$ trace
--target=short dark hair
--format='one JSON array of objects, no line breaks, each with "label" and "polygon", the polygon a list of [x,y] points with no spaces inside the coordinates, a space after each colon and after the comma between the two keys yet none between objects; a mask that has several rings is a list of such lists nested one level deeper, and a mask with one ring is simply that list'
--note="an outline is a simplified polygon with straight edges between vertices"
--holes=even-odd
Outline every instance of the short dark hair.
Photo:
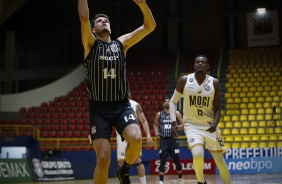
[{"label": "short dark hair", "polygon": [[209,62],[208,58],[204,55],[199,55],[195,57],[195,62],[196,60],[196,58],[201,57],[205,58],[207,65]]},{"label": "short dark hair", "polygon": [[105,18],[109,21],[109,17],[105,14],[101,13],[98,14],[97,13],[91,21],[91,28],[93,28],[95,24],[95,20],[100,17],[104,17]]},{"label": "short dark hair", "polygon": [[164,101],[168,99],[170,100],[172,98],[168,96],[164,96]]}]

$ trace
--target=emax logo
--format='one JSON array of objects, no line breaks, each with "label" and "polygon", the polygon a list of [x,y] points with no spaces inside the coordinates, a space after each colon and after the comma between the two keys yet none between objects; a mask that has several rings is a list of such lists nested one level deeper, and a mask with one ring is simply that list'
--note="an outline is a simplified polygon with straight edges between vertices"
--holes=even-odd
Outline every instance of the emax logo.
[{"label": "emax logo", "polygon": [[0,162],[0,178],[19,177],[28,177],[30,176],[28,171],[26,170],[27,166],[25,163],[8,163]]}]

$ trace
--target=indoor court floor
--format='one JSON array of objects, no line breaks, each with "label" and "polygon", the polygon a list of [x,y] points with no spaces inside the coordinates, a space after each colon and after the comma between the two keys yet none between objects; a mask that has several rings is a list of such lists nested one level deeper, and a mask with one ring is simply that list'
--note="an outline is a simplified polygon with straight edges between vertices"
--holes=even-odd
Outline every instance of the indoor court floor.
[{"label": "indoor court floor", "polygon": [[[248,174],[240,175],[231,175],[231,183],[234,184],[282,184],[282,174]],[[45,183],[52,184],[93,184],[93,180],[73,180],[71,181],[49,182],[34,182],[37,184],[47,184]],[[223,184],[221,180],[219,175],[205,175],[206,180],[208,184]],[[197,184],[196,176],[192,175],[184,175],[183,178],[184,180],[184,184]],[[164,184],[177,184],[177,176],[175,175],[165,175]],[[147,175],[147,184],[157,184],[159,183],[158,176],[156,175]],[[134,184],[140,184],[139,178],[136,176],[131,176],[131,183]],[[119,183],[117,179],[118,178],[110,178],[108,182],[108,184],[117,184]],[[33,183],[23,183],[26,184],[35,184]]]}]

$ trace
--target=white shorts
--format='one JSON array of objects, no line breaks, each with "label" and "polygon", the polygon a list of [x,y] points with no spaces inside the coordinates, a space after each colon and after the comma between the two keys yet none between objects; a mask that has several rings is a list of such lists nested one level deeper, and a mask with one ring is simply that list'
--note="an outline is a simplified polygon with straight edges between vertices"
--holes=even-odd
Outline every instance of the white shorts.
[{"label": "white shorts", "polygon": [[220,130],[218,127],[214,133],[211,133],[203,129],[199,129],[194,127],[188,126],[184,126],[185,136],[186,134],[188,144],[190,148],[190,149],[196,146],[197,145],[201,145],[203,146],[211,152],[220,152],[225,153],[226,151],[226,149],[224,145],[224,142],[220,134]]},{"label": "white shorts", "polygon": [[125,152],[127,145],[127,144],[126,140],[122,141],[121,138],[121,137],[116,131],[117,146],[117,159],[118,161],[123,160],[124,160],[125,156]]},{"label": "white shorts", "polygon": [[[125,152],[127,145],[127,144],[126,140],[122,141],[121,138],[121,137],[116,131],[117,146],[117,161],[124,160],[125,158]],[[142,156],[142,152],[140,152],[140,156]]]}]

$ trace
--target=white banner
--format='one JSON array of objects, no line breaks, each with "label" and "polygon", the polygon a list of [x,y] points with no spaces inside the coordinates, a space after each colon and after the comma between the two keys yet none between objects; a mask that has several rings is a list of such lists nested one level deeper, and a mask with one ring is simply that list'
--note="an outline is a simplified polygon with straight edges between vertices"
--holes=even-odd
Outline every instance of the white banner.
[{"label": "white banner", "polygon": [[247,13],[247,16],[248,46],[251,47],[266,46],[279,45],[279,30],[278,15],[278,11],[274,10],[276,11],[266,11],[263,13],[255,12],[251,13]]}]

